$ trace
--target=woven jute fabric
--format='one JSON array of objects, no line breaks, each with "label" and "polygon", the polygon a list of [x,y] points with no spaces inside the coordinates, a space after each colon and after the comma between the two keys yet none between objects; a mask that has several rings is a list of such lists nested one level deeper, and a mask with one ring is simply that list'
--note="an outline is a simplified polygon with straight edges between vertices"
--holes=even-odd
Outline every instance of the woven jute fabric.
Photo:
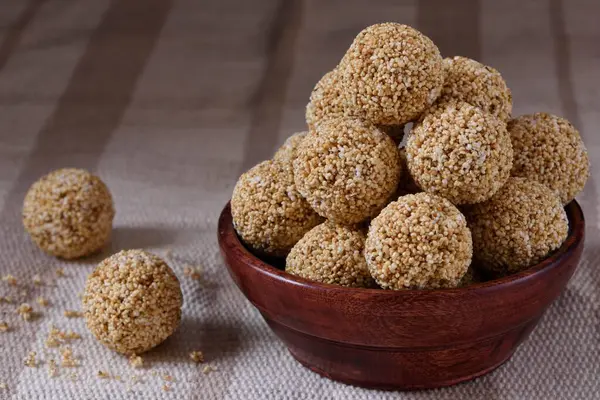
[{"label": "woven jute fabric", "polygon": [[[12,328],[0,338],[0,399],[31,399],[403,399],[600,399],[600,236],[598,190],[600,183],[600,47],[599,2],[583,0],[346,1],[236,0],[4,0],[0,6],[0,275],[12,274],[19,280],[16,288],[0,282],[0,296],[13,296],[14,304],[0,303],[0,318]],[[419,28],[436,42],[445,56],[460,55],[475,58],[500,70],[514,94],[514,115],[544,111],[567,117],[582,133],[592,161],[592,175],[579,199],[587,221],[586,244],[581,263],[563,294],[547,311],[535,331],[506,364],[485,377],[450,388],[410,393],[372,391],[340,384],[318,376],[296,363],[229,278],[217,248],[216,222],[241,172],[269,157],[288,135],[304,129],[304,108],[314,83],[337,63],[357,32],[371,23],[396,20]],[[166,257],[182,282],[184,301],[182,327],[162,345],[144,355],[145,368],[134,370],[125,358],[102,347],[86,329],[83,318],[65,318],[64,310],[78,310],[86,276],[102,258],[121,249],[144,248]],[[34,246],[23,230],[20,215],[23,198],[29,186],[43,174],[60,167],[82,167],[99,174],[112,191],[117,209],[111,246],[100,255],[71,263],[47,256]],[[49,359],[60,361],[59,351],[43,345],[51,325],[83,335],[71,345],[79,367],[58,369],[58,377],[48,375]],[[191,350],[201,350],[215,371],[207,375],[187,358]],[[38,317],[27,323],[14,312],[17,305],[26,301],[33,305]],[[187,264],[204,268],[202,281],[192,280],[182,272]],[[37,352],[38,367],[24,367],[23,360],[31,350]],[[165,373],[175,378],[167,392],[162,389]],[[43,309],[34,300],[43,295],[51,304]],[[99,379],[99,369],[122,379]],[[44,285],[33,285],[33,275],[39,274]],[[57,277],[56,269],[63,268],[66,276]]]}]

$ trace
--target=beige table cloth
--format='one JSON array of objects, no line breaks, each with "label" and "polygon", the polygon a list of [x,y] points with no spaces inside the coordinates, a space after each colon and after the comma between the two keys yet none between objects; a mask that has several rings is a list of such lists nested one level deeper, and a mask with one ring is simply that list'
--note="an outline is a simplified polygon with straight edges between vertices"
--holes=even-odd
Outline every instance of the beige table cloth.
[{"label": "beige table cloth", "polygon": [[[600,3],[592,0],[505,1],[487,0],[443,1],[413,0],[388,1],[196,0],[3,0],[0,4],[0,274],[13,274],[19,280],[16,288],[0,283],[0,296],[12,296],[17,304],[29,300],[39,315],[33,322],[22,322],[14,311],[16,304],[0,303],[0,319],[8,322],[12,330],[0,334],[0,398],[8,399],[381,399],[600,399],[600,236],[598,190],[600,183]],[[592,175],[579,199],[587,220],[586,248],[581,263],[564,293],[550,308],[531,337],[503,367],[476,381],[445,389],[412,393],[370,391],[329,381],[298,365],[230,280],[217,249],[216,232],[217,215],[228,200],[239,173],[271,155],[289,134],[304,129],[304,108],[311,89],[321,75],[335,66],[356,33],[369,24],[390,20],[411,24],[431,36],[445,56],[458,54],[473,57],[500,70],[514,93],[514,115],[543,110],[567,117],[582,131],[592,162]],[[124,358],[105,349],[87,333],[83,319],[63,317],[64,310],[78,310],[85,277],[103,256],[126,248],[144,248],[166,256],[180,278],[185,299],[181,329],[165,343],[144,356],[145,368],[135,371]],[[45,255],[28,240],[19,221],[23,195],[34,180],[53,169],[68,166],[87,168],[99,174],[112,190],[117,210],[112,245],[103,255],[75,262],[64,262]],[[48,376],[48,360],[58,357],[58,349],[46,349],[44,342],[51,325],[83,335],[71,345],[80,367],[59,369],[59,377]],[[205,376],[188,358],[188,351],[201,349],[215,371]],[[203,282],[194,281],[182,274],[186,264],[203,266]],[[31,351],[36,351],[39,367],[25,367],[22,360]],[[34,302],[37,295],[46,297],[51,305],[44,309]],[[174,377],[169,391],[163,391],[165,373]],[[99,379],[99,369],[121,378]],[[45,285],[34,286],[32,275],[39,274]],[[65,268],[65,277],[56,277],[57,268]]]}]

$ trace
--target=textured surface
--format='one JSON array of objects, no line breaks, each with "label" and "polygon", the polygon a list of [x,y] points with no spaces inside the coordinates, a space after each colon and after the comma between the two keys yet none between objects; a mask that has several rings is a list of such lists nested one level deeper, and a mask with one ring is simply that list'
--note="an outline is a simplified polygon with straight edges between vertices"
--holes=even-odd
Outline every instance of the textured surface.
[{"label": "textured surface", "polygon": [[[27,300],[42,316],[25,324],[13,310],[16,305],[0,304],[0,314],[15,330],[0,334],[0,379],[9,389],[0,391],[0,398],[26,399],[83,398],[108,399],[140,398],[275,399],[521,399],[596,399],[600,390],[600,339],[600,228],[598,221],[600,94],[600,28],[596,23],[600,5],[586,0],[564,1],[466,0],[461,3],[429,0],[373,1],[229,1],[155,0],[138,1],[98,0],[30,0],[3,2],[0,15],[0,274],[13,273],[22,286],[16,289],[1,283],[0,296],[12,295],[18,303]],[[436,42],[444,57],[459,54],[474,58],[499,70],[511,88],[514,102],[513,115],[545,111],[566,117],[580,130],[592,161],[592,174],[583,193],[578,196],[587,218],[588,231],[585,256],[565,292],[543,317],[538,328],[508,363],[487,377],[453,388],[419,393],[393,393],[362,390],[328,381],[297,365],[230,280],[219,255],[216,240],[216,219],[241,172],[270,156],[290,133],[304,130],[304,111],[310,92],[320,77],[335,66],[357,33],[367,25],[389,19],[416,26]],[[27,188],[47,171],[67,166],[87,168],[101,176],[113,193],[117,211],[110,253],[125,248],[146,248],[166,257],[181,281],[184,298],[182,325],[172,338],[143,357],[147,370],[132,370],[126,358],[107,351],[85,330],[83,318],[65,319],[63,310],[80,308],[78,295],[98,258],[69,263],[46,256],[28,241],[20,222],[20,208]],[[44,343],[52,322],[62,330],[72,329],[84,336],[70,345],[80,362],[75,383],[65,374],[49,379],[46,364],[34,369],[21,366],[29,351],[38,351],[38,359],[44,359]],[[203,349],[207,363],[219,369],[207,375],[187,359],[189,351]],[[203,282],[188,279],[183,272],[185,264],[203,265]],[[170,392],[162,392],[163,379],[149,375],[152,370],[169,373],[176,379]],[[123,382],[96,378],[99,369],[122,375]],[[148,374],[147,380],[126,392],[132,374]],[[31,285],[33,274],[40,274],[46,286]],[[34,300],[42,294],[51,304],[43,309]],[[64,268],[66,277],[56,277],[55,269]]]}]

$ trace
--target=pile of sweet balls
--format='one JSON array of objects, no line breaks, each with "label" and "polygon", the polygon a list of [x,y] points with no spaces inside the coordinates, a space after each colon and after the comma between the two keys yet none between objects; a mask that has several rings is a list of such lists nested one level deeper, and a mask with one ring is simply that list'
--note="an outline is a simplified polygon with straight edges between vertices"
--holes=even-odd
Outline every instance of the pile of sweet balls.
[{"label": "pile of sweet balls", "polygon": [[[443,59],[435,43],[414,28],[396,23],[384,23],[368,27],[358,34],[337,67],[323,76],[313,89],[306,111],[307,132],[296,133],[288,139],[271,160],[260,163],[242,175],[234,188],[231,205],[234,228],[244,243],[258,256],[285,257],[285,270],[291,274],[324,283],[363,288],[378,287],[392,290],[461,287],[483,279],[502,277],[531,267],[559,248],[568,235],[569,223],[564,208],[583,188],[590,172],[587,151],[577,130],[567,120],[544,112],[512,118],[512,95],[498,70],[461,56]],[[404,125],[414,124],[405,138]]]}]

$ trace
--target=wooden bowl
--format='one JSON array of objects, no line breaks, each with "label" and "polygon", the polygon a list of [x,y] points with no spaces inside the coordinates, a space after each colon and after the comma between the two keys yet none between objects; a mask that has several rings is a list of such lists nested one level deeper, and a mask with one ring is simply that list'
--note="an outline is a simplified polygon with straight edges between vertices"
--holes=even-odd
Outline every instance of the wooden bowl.
[{"label": "wooden bowl", "polygon": [[377,289],[358,289],[318,283],[290,275],[256,257],[242,245],[233,227],[229,204],[225,207],[219,219],[218,238],[222,254],[232,277],[242,292],[260,312],[269,326],[288,348],[293,357],[305,366],[326,377],[357,386],[386,389],[422,389],[442,387],[473,379],[493,370],[509,359],[518,346],[528,337],[549,305],[559,296],[575,270],[582,252],[584,241],[584,219],[581,207],[574,201],[565,207],[570,223],[569,236],[559,250],[542,262],[522,272],[505,278],[457,289],[392,291]]}]

